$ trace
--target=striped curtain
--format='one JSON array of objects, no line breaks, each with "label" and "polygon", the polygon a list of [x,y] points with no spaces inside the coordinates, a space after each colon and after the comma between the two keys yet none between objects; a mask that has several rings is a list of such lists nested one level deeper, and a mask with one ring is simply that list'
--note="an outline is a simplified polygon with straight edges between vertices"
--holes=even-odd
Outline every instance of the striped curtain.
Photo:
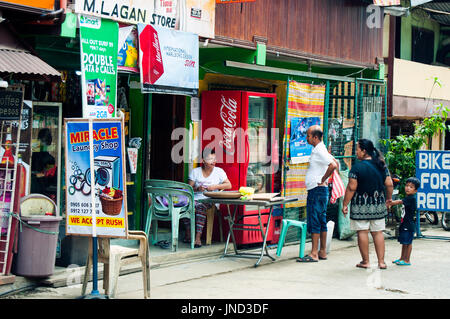
[{"label": "striped curtain", "polygon": [[302,207],[306,206],[306,201],[307,193],[305,183],[305,178],[309,163],[293,164],[290,163],[289,145],[290,139],[290,129],[291,119],[295,117],[305,118],[306,117],[320,117],[322,129],[323,125],[324,104],[326,87],[323,85],[315,85],[304,83],[300,83],[293,81],[289,81],[288,90],[288,102],[284,136],[283,141],[284,147],[282,185],[282,195],[288,198],[298,198],[298,201],[290,204],[286,204],[284,208],[297,207]]}]

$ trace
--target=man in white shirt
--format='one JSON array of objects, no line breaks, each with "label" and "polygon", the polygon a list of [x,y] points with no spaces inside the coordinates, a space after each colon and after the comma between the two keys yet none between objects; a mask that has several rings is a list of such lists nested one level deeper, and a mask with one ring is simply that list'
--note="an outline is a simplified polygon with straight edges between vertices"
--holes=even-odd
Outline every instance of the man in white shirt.
[{"label": "man in white shirt", "polygon": [[[334,158],[327,150],[322,140],[323,132],[319,125],[314,125],[307,129],[307,142],[314,147],[311,153],[309,167],[306,174],[305,182],[308,193],[307,198],[307,231],[311,234],[312,242],[312,248],[310,254],[302,258],[297,259],[298,262],[315,262],[327,259],[326,252],[327,224],[326,219],[326,214],[329,194],[328,185],[328,179],[338,166],[337,162]],[[318,248],[319,238],[320,240],[320,252]]]}]

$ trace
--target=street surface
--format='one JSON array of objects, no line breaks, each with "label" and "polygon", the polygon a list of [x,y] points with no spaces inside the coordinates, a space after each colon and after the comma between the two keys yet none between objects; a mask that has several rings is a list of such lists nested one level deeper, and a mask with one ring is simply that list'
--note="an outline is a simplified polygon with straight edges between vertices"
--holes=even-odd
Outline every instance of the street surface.
[{"label": "street surface", "polygon": [[[151,299],[338,299],[415,299],[446,298],[450,297],[450,240],[414,239],[411,266],[398,266],[390,263],[399,257],[401,245],[394,239],[386,239],[386,270],[378,270],[373,243],[370,247],[372,268],[367,270],[354,267],[360,260],[359,251],[354,237],[350,242],[333,239],[328,259],[314,263],[297,263],[298,245],[284,246],[281,257],[274,262],[265,257],[258,268],[252,267],[256,260],[243,258],[210,258],[172,266],[151,269]],[[72,299],[80,297],[81,283],[59,288],[41,287],[33,291],[20,293],[6,298],[13,299]],[[117,299],[143,299],[142,272],[137,272],[119,277]],[[424,235],[450,236],[450,232],[446,232],[436,226],[423,232]],[[99,291],[103,294],[102,281],[98,282]],[[306,252],[310,251],[310,243],[306,243]],[[92,284],[89,283],[87,292],[92,291]],[[275,249],[270,249],[271,256],[275,256]],[[73,277],[71,281],[81,280]]]}]

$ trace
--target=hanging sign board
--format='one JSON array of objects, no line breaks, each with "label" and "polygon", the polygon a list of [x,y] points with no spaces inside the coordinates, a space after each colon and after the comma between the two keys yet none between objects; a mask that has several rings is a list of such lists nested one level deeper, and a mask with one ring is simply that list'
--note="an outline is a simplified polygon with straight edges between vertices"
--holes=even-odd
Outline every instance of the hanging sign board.
[{"label": "hanging sign board", "polygon": [[79,20],[80,26],[82,86],[83,117],[88,118],[110,118],[116,116],[116,103],[118,40],[118,23],[113,21],[87,16],[80,15]]},{"label": "hanging sign board", "polygon": [[[66,233],[74,235],[92,235],[92,212],[91,191],[95,192],[95,210],[96,232],[99,237],[118,237],[125,238],[127,233],[127,211],[125,167],[126,161],[124,154],[125,150],[123,130],[123,122],[117,119],[93,120],[93,142],[95,174],[95,180],[92,184],[90,173],[89,122],[85,119],[65,119],[66,181]],[[91,184],[95,185],[92,190]]]},{"label": "hanging sign board", "polygon": [[416,151],[416,176],[420,181],[420,187],[417,193],[417,209],[423,211],[450,211],[450,151]]},{"label": "hanging sign board", "polygon": [[199,86],[199,69],[198,64],[199,58],[198,35],[191,33],[165,29],[150,25],[138,24],[139,44],[139,60],[141,91],[144,93],[163,93],[187,95],[197,95]]}]

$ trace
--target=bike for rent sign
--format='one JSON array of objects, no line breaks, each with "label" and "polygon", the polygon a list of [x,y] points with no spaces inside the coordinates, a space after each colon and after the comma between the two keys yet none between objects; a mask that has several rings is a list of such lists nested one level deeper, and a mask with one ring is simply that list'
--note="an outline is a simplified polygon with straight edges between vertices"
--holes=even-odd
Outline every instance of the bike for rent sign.
[{"label": "bike for rent sign", "polygon": [[450,211],[450,151],[416,151],[416,176],[420,181],[421,185],[417,193],[417,209],[423,211]]},{"label": "bike for rent sign", "polygon": [[74,235],[92,235],[92,204],[91,191],[95,192],[95,209],[96,233],[101,237],[118,237],[125,238],[127,233],[127,210],[125,174],[125,166],[123,124],[121,120],[117,119],[93,120],[92,126],[94,165],[94,182],[91,178],[90,165],[89,121],[85,119],[65,119],[66,145],[66,233]]},{"label": "bike for rent sign", "polygon": [[118,23],[116,22],[95,17],[80,15],[79,18],[81,46],[80,44],[81,56],[82,86],[83,118],[111,118],[116,116],[116,97],[117,75],[118,40],[119,30]]}]

